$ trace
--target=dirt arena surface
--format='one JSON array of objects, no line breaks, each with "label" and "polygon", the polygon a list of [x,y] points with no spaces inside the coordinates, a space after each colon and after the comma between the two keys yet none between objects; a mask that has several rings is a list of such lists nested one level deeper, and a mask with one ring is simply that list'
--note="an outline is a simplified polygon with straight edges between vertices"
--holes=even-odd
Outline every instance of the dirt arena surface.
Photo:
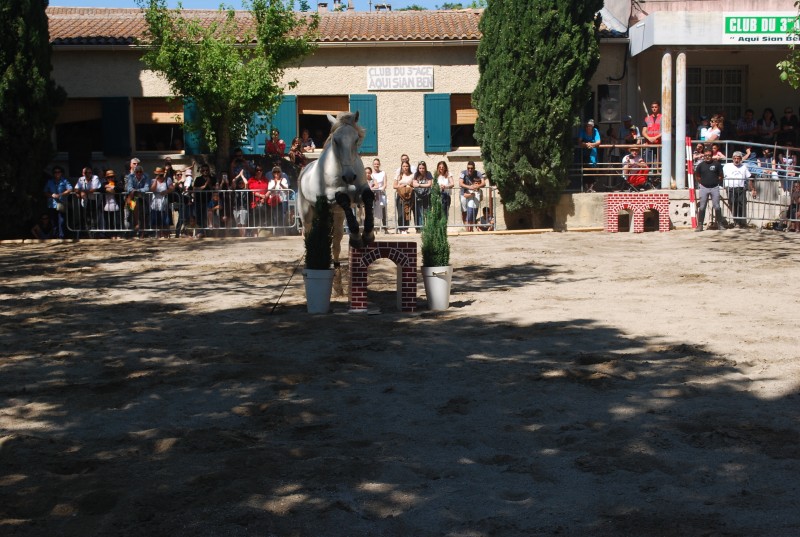
[{"label": "dirt arena surface", "polygon": [[0,536],[403,536],[487,537],[492,536],[800,536],[800,347],[798,329],[800,236],[765,231],[673,232],[640,234],[580,233],[451,237],[455,276],[450,310],[438,314],[426,311],[421,281],[418,313],[402,314],[395,309],[395,265],[382,259],[370,271],[371,315],[348,315],[346,297],[333,300],[334,314],[313,317],[305,313],[300,239],[90,242],[0,245]]}]

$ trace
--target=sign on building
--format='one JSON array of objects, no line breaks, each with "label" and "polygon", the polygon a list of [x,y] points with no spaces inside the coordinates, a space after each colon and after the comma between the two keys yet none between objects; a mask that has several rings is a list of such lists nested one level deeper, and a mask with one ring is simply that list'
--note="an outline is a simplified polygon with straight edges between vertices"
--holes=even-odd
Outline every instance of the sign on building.
[{"label": "sign on building", "polygon": [[796,13],[786,12],[779,12],[767,14],[761,14],[750,12],[723,13],[724,26],[723,35],[723,44],[767,44],[771,45],[800,43],[800,37],[793,32],[800,27]]},{"label": "sign on building", "polygon": [[381,67],[367,67],[367,89],[370,91],[392,91],[415,90],[434,90],[434,70],[433,66],[383,66]]}]

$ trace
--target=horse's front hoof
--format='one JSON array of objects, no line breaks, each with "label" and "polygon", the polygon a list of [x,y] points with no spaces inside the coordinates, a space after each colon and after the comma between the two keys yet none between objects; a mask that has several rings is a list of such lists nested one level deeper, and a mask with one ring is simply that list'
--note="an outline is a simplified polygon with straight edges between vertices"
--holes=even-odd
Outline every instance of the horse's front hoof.
[{"label": "horse's front hoof", "polygon": [[361,239],[358,235],[351,235],[349,241],[349,246],[352,248],[357,248],[355,249],[363,248],[364,244]]},{"label": "horse's front hoof", "polygon": [[374,243],[375,241],[375,236],[374,232],[370,232],[368,233],[363,235],[362,238],[362,242],[366,245],[370,245]]}]

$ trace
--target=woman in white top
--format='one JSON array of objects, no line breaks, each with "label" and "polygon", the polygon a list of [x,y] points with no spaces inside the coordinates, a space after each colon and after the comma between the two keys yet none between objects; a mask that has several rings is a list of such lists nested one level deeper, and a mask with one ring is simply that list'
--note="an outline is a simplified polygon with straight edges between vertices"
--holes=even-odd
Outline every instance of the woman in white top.
[{"label": "woman in white top", "polygon": [[372,165],[372,172],[369,184],[375,196],[374,205],[374,214],[376,219],[380,219],[382,229],[386,234],[388,231],[386,213],[386,172],[381,170],[381,162],[378,158],[374,158]]},{"label": "woman in white top", "polygon": [[705,141],[708,142],[718,140],[720,139],[722,129],[724,125],[724,121],[721,116],[715,115],[710,119],[711,127],[707,132]]},{"label": "woman in white top", "polygon": [[436,176],[436,180],[440,188],[442,204],[445,215],[448,215],[449,220],[449,210],[451,203],[451,191],[454,187],[454,180],[445,161],[440,161],[437,165]]},{"label": "woman in white top", "polygon": [[407,234],[410,221],[413,213],[414,201],[414,191],[413,186],[414,174],[412,173],[410,163],[405,160],[401,166],[400,174],[395,178],[393,186],[396,192],[396,206],[397,214],[398,234]]}]

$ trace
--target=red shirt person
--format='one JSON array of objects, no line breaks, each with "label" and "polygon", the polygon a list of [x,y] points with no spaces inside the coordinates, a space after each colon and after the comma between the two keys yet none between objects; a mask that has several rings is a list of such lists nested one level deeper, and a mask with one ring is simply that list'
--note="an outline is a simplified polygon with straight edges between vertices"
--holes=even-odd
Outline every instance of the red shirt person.
[{"label": "red shirt person", "polygon": [[661,130],[662,115],[660,112],[660,103],[653,101],[650,106],[650,113],[645,118],[645,128],[642,134],[646,141],[646,143],[656,145],[661,143]]},{"label": "red shirt person", "polygon": [[266,155],[272,158],[282,158],[286,152],[286,144],[280,137],[279,129],[272,129],[270,139],[266,144],[265,151]]}]

